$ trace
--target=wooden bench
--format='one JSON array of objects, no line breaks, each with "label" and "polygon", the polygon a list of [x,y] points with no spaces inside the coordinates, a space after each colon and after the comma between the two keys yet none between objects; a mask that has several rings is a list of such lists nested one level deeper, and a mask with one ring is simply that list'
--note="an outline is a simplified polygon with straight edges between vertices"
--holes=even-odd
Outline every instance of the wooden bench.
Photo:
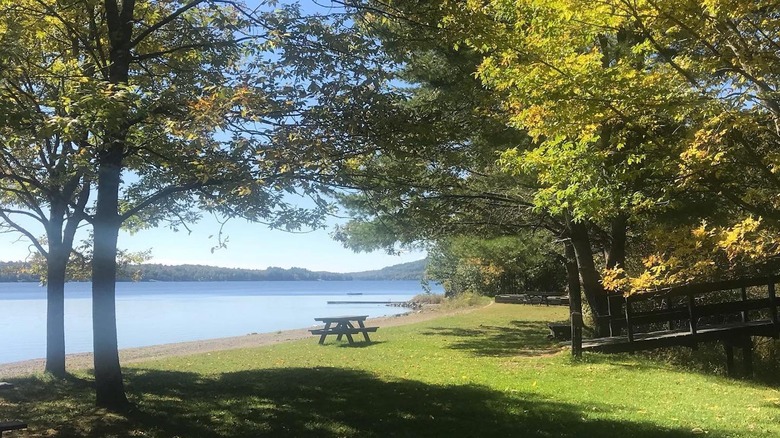
[{"label": "wooden bench", "polygon": [[548,338],[551,339],[565,341],[571,340],[571,324],[568,322],[562,322],[559,323],[553,322],[547,324],[550,331]]},{"label": "wooden bench", "polygon": [[[318,329],[314,329],[308,330],[314,335],[320,335],[319,344],[323,344],[327,335],[336,335],[340,341],[345,335],[350,344],[354,343],[353,335],[362,333],[365,341],[370,342],[369,332],[376,332],[379,327],[365,327],[364,322],[367,316],[364,315],[360,316],[350,316],[328,317],[315,318],[315,321],[325,322],[325,327]],[[353,323],[357,323],[357,328]]]},{"label": "wooden bench", "polygon": [[0,422],[0,437],[3,433],[3,432],[16,430],[27,429],[27,424],[23,422],[19,421],[8,421],[6,422]]},{"label": "wooden bench", "polygon": [[376,332],[379,327],[364,327],[362,328],[358,327],[356,328],[339,328],[341,329],[332,328],[327,330],[323,329],[314,329],[308,330],[313,334],[321,334],[325,333],[330,334],[339,334],[343,335],[350,334],[357,334],[367,332]]}]

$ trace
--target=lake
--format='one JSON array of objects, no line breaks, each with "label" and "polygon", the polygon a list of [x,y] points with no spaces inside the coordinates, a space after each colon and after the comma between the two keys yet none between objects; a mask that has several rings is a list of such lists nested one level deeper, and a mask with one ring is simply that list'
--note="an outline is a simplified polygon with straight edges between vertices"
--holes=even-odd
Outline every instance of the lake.
[{"label": "lake", "polygon": [[[404,302],[423,291],[420,281],[263,281],[259,282],[146,282],[117,284],[117,323],[119,348],[126,348],[269,332],[315,326],[314,317],[354,314],[376,317],[406,313],[408,309],[377,304],[327,304],[327,300]],[[46,304],[45,288],[33,283],[0,283],[0,304],[2,311],[0,322],[0,363],[45,357]],[[66,287],[65,316],[66,350],[68,354],[92,351],[91,299],[91,283],[68,283]],[[440,285],[432,285],[433,293],[443,293]]]}]

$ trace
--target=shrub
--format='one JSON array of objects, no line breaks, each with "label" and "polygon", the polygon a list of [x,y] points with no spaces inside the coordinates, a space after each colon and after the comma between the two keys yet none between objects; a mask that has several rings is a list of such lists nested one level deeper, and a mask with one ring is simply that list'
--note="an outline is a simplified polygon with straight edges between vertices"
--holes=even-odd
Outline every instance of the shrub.
[{"label": "shrub", "polygon": [[441,304],[445,299],[444,294],[438,294],[426,293],[424,294],[419,294],[414,297],[410,300],[413,303],[422,305],[427,304]]},{"label": "shrub", "polygon": [[449,310],[451,310],[472,307],[486,305],[493,300],[489,297],[469,292],[464,292],[445,299],[442,304],[442,308]]}]

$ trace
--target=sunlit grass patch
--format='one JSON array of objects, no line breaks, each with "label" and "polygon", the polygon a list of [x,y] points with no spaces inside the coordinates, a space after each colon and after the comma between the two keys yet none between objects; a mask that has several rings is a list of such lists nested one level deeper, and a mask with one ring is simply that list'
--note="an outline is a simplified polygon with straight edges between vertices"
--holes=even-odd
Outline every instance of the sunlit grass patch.
[{"label": "sunlit grass patch", "polygon": [[356,348],[334,340],[318,346],[317,337],[264,347],[162,359],[126,367],[127,392],[137,409],[122,415],[95,410],[89,374],[65,381],[36,377],[15,379],[17,390],[1,397],[0,414],[6,418],[20,417],[31,423],[27,436],[101,436],[194,437],[313,436],[337,437],[434,436],[469,436],[592,437],[599,436],[672,437],[705,434],[709,436],[780,436],[780,395],[775,388],[698,373],[640,356],[586,354],[581,362],[572,360],[568,352],[547,339],[546,321],[565,319],[566,308],[513,305],[492,305],[482,309],[412,325],[379,329],[372,344]]}]

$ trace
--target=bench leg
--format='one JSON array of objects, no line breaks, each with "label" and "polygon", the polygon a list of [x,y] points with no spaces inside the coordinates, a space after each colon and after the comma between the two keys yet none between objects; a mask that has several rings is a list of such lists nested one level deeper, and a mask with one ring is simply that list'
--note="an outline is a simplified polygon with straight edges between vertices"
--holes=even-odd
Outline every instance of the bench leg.
[{"label": "bench leg", "polygon": [[752,339],[748,337],[745,341],[743,348],[743,368],[746,378],[753,378],[753,346]]},{"label": "bench leg", "polygon": [[733,346],[726,344],[724,344],[725,351],[726,355],[726,359],[727,373],[730,377],[734,377],[736,374],[734,367],[734,361]]},{"label": "bench leg", "polygon": [[[347,323],[346,325],[342,323],[338,323],[336,327],[336,329],[338,329],[351,328],[351,324]],[[338,334],[337,339],[339,341],[341,341],[343,337],[343,334]],[[351,343],[352,342],[351,339],[350,335],[347,335],[350,342]]]},{"label": "bench leg", "polygon": [[[367,331],[364,330],[363,332],[364,340],[369,343],[371,342]],[[365,329],[365,325],[364,325],[363,321],[358,321],[359,326],[361,329]]]},{"label": "bench leg", "polygon": [[331,323],[329,322],[325,324],[325,325],[323,333],[320,338],[319,343],[320,345],[324,344],[328,331],[331,325]]}]

